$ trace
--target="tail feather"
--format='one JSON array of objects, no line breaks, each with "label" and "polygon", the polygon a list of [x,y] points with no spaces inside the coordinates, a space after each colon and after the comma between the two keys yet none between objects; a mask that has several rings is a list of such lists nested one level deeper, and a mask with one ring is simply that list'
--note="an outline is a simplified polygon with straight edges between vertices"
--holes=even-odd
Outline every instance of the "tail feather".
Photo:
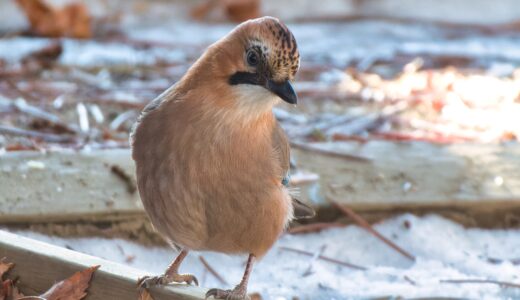
[{"label": "tail feather", "polygon": [[314,209],[308,205],[295,198],[292,198],[292,202],[294,209],[294,218],[297,219],[303,219],[315,217],[316,213]]}]

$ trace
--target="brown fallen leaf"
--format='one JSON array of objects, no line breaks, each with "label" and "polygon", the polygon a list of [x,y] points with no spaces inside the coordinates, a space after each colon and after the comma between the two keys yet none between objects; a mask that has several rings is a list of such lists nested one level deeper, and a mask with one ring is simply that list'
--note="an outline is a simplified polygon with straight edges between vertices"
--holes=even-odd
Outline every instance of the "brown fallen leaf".
[{"label": "brown fallen leaf", "polygon": [[215,8],[218,2],[218,0],[211,0],[204,2],[194,7],[191,11],[191,15],[193,19],[197,20],[201,20],[205,19],[210,12],[211,11]]},{"label": "brown fallen leaf", "polygon": [[260,0],[226,0],[225,3],[225,9],[227,17],[232,21],[237,22],[242,22],[251,19],[258,18],[260,15]]},{"label": "brown fallen leaf", "polygon": [[0,300],[5,300],[9,295],[9,291],[10,281],[8,280],[4,280],[6,281],[0,282]]},{"label": "brown fallen leaf", "polygon": [[15,283],[14,282],[12,287],[11,294],[11,299],[16,300],[18,300],[22,298],[26,299],[28,298],[25,298],[24,294],[21,293]]},{"label": "brown fallen leaf", "polygon": [[14,265],[13,263],[7,263],[5,257],[1,259],[0,260],[0,280],[2,280],[4,274],[8,272]]},{"label": "brown fallen leaf", "polygon": [[92,36],[90,17],[89,13],[86,7],[83,3],[71,3],[60,9],[53,6],[47,3],[43,0],[17,0],[18,5],[22,8],[28,19],[33,33],[40,36],[55,37],[62,37],[64,36],[78,38],[88,38]]},{"label": "brown fallen leaf", "polygon": [[214,10],[218,8],[222,10],[225,14],[228,19],[234,22],[242,22],[251,19],[258,18],[260,15],[260,0],[209,0],[202,3],[193,8],[191,12],[191,15],[194,19],[199,20],[206,19],[209,14]]},{"label": "brown fallen leaf", "polygon": [[139,296],[138,300],[154,300],[150,293],[145,289],[139,289]]},{"label": "brown fallen leaf", "polygon": [[16,282],[9,279],[3,280],[4,274],[8,272],[14,265],[14,263],[10,263],[6,262],[6,257],[0,259],[0,300],[12,300],[10,299],[16,300],[23,297],[16,286]]},{"label": "brown fallen leaf", "polygon": [[25,65],[33,63],[39,65],[40,67],[47,68],[51,67],[56,60],[60,57],[63,51],[63,47],[60,41],[56,41],[36,51],[30,53],[22,58],[22,63]]},{"label": "brown fallen leaf", "polygon": [[255,293],[249,294],[250,299],[253,300],[261,300],[263,299],[261,295],[262,294],[260,294],[256,292]]},{"label": "brown fallen leaf", "polygon": [[4,280],[2,284],[0,286],[0,300],[17,300],[22,298],[26,299],[28,298],[24,298],[24,296],[18,289],[16,285],[16,281],[13,281],[9,279],[8,280]]},{"label": "brown fallen leaf", "polygon": [[93,266],[84,270],[77,272],[67,279],[62,281],[55,284],[46,292],[39,297],[49,300],[79,300],[87,295],[86,291],[88,287],[93,274],[100,266]]}]

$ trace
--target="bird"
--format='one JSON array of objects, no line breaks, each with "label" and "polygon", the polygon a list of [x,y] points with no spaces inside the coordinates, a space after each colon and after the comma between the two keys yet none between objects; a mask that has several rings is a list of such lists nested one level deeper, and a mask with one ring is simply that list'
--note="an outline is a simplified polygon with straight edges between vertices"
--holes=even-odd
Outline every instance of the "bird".
[{"label": "bird", "polygon": [[190,251],[211,251],[235,255],[249,255],[241,282],[234,289],[226,290],[213,288],[207,291],[206,298],[225,299],[248,299],[247,286],[254,262],[264,256],[294,218],[314,217],[314,210],[294,197],[294,193],[289,188],[290,148],[287,137],[273,114],[273,106],[282,100],[295,106],[297,102],[297,95],[291,84],[299,68],[300,56],[295,38],[286,25],[274,17],[263,17],[242,22],[225,36],[208,47],[179,80],[146,106],[141,113],[131,134],[132,157],[136,166],[136,180],[142,203],[153,226],[180,253],[162,275],[143,277],[137,282],[142,289],[176,282],[199,285],[197,278],[191,274],[179,274],[179,267]]}]

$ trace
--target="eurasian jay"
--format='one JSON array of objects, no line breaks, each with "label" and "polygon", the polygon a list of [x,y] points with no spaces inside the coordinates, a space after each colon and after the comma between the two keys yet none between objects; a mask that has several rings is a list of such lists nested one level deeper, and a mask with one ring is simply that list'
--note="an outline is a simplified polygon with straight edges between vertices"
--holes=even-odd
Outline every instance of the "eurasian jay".
[{"label": "eurasian jay", "polygon": [[249,254],[243,280],[232,290],[210,289],[205,296],[220,299],[247,299],[247,284],[254,260],[266,255],[292,218],[314,216],[314,211],[291,196],[288,189],[288,175],[290,162],[289,145],[286,136],[273,115],[272,108],[280,99],[296,105],[297,96],[290,83],[298,70],[300,57],[294,36],[284,24],[271,16],[243,22],[227,35],[209,47],[180,80],[145,107],[131,136],[133,158],[135,162],[139,193],[146,211],[155,229],[173,245],[180,249],[180,254],[162,276],[143,278],[140,282],[141,288],[173,282],[199,283],[192,274],[178,274],[179,266],[190,250],[213,251],[231,254]]}]

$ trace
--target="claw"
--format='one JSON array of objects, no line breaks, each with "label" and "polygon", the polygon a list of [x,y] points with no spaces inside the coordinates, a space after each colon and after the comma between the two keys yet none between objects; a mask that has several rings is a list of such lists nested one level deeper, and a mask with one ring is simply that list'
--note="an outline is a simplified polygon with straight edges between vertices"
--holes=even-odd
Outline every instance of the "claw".
[{"label": "claw", "polygon": [[216,296],[216,290],[217,289],[213,288],[211,289],[210,289],[206,292],[205,297],[204,299],[206,300],[210,297],[212,296]]},{"label": "claw", "polygon": [[191,285],[193,283],[197,286],[199,286],[199,282],[197,278],[193,275],[189,274],[180,274],[178,275],[186,279],[181,280],[189,285]]},{"label": "claw", "polygon": [[216,299],[218,299],[219,295],[222,290],[214,288],[210,289],[209,289],[205,295],[205,300],[212,296]]},{"label": "claw", "polygon": [[198,286],[199,282],[195,276],[191,274],[174,274],[170,276],[165,275],[157,276],[146,276],[139,279],[137,283],[138,287],[147,289],[154,286],[161,285],[165,285],[171,283],[185,283],[189,285],[193,283]]},{"label": "claw", "polygon": [[246,293],[236,290],[225,290],[213,288],[209,290],[208,290],[205,296],[205,299],[207,299],[212,296],[213,296],[214,299],[237,300],[250,300],[250,298]]},{"label": "claw", "polygon": [[162,280],[164,279],[164,276],[146,276],[141,278],[140,278],[137,283],[138,287],[147,289],[153,286],[159,285],[162,284]]}]

